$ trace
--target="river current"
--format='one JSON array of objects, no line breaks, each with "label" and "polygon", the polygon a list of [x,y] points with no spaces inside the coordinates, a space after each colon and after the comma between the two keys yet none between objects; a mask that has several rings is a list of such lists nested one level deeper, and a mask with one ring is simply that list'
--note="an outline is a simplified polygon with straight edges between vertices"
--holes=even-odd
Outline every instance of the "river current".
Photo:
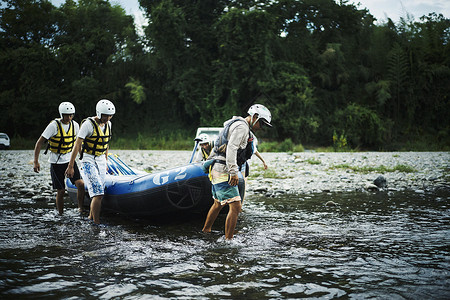
[{"label": "river current", "polygon": [[[53,203],[33,200],[22,196],[12,196],[0,190],[0,295],[2,299],[29,299],[33,298],[62,299],[289,299],[303,298],[328,299],[450,299],[450,190],[439,190],[431,192],[326,193],[303,195],[285,195],[276,198],[251,195],[246,200],[238,221],[236,237],[231,241],[223,240],[225,215],[219,216],[210,235],[201,232],[205,216],[189,216],[157,222],[127,219],[111,215],[102,215],[103,226],[92,225],[67,199],[65,214],[58,216]],[[334,206],[324,205],[328,201],[333,201]]]}]

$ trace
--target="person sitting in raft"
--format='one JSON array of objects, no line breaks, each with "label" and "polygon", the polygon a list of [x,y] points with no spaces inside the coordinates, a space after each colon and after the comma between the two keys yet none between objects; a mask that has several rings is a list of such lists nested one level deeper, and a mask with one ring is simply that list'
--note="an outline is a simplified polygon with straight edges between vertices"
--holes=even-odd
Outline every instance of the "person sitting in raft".
[{"label": "person sitting in raft", "polygon": [[229,205],[229,211],[226,219],[225,228],[225,237],[228,241],[233,238],[238,216],[241,210],[242,205],[238,187],[239,180],[238,173],[238,168],[253,154],[252,145],[253,138],[249,130],[259,130],[266,126],[272,127],[271,123],[271,113],[266,107],[260,104],[255,104],[250,107],[248,111],[248,116],[245,118],[235,116],[224,123],[224,128],[220,133],[213,150],[205,164],[211,161],[213,162],[210,172],[210,177],[212,184],[212,193],[214,202],[209,211],[202,232],[209,233],[220,211],[225,205]]},{"label": "person sitting in raft", "polygon": [[210,139],[207,134],[202,133],[194,140],[199,141],[199,143],[200,149],[198,150],[194,159],[194,162],[197,162],[206,161],[210,154],[214,146],[214,142],[210,140]]},{"label": "person sitting in raft", "polygon": [[88,193],[92,200],[90,207],[89,219],[93,220],[95,224],[100,224],[100,217],[101,203],[104,195],[105,187],[105,179],[107,171],[107,160],[110,138],[111,140],[111,119],[115,113],[115,107],[113,103],[106,99],[101,99],[96,106],[96,116],[87,118],[83,121],[75,143],[74,149],[71,156],[66,172],[67,177],[71,178],[74,174],[74,165],[77,154],[80,153],[80,157],[82,164],[82,170],[81,174],[88,189]]},{"label": "person sitting in raft", "polygon": [[[40,173],[40,166],[39,159],[40,151],[44,142],[48,142],[47,148],[44,153],[45,155],[50,150],[49,160],[50,164],[50,171],[53,188],[57,190],[56,199],[56,207],[60,215],[63,215],[64,205],[65,183],[64,173],[68,165],[76,136],[79,130],[79,124],[73,120],[75,112],[75,108],[73,104],[69,102],[62,102],[58,108],[60,118],[51,121],[45,129],[35,144],[33,168],[36,173]],[[78,210],[82,212],[83,203],[85,192],[84,182],[81,178],[78,166],[74,162],[74,175],[70,180],[77,188]]]}]

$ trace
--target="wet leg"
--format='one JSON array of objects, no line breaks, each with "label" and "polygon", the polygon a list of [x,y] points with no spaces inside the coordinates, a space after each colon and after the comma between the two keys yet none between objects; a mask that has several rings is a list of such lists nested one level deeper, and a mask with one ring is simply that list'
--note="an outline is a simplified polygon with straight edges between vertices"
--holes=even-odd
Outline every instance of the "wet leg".
[{"label": "wet leg", "polygon": [[90,207],[90,213],[89,218],[92,219],[93,219],[94,223],[99,224],[100,224],[100,214],[101,206],[103,195],[98,195],[100,196],[94,196],[92,199]]},{"label": "wet leg", "polygon": [[211,207],[209,211],[205,222],[204,227],[202,230],[203,232],[207,233],[211,232],[212,225],[213,225],[215,221],[223,206],[218,202],[219,201],[214,200],[214,204]]},{"label": "wet leg", "polygon": [[85,190],[84,181],[81,179],[80,179],[76,181],[75,184],[77,188],[77,196],[78,208],[80,213],[83,212],[83,206],[85,195]]},{"label": "wet leg", "polygon": [[237,223],[238,216],[241,210],[242,204],[241,206],[241,201],[237,201],[229,203],[229,211],[227,215],[225,226],[225,237],[228,241],[232,239],[234,235],[234,231]]},{"label": "wet leg", "polygon": [[63,214],[64,204],[64,198],[65,190],[63,189],[57,189],[56,202],[56,207],[58,211],[59,215],[61,215]]}]

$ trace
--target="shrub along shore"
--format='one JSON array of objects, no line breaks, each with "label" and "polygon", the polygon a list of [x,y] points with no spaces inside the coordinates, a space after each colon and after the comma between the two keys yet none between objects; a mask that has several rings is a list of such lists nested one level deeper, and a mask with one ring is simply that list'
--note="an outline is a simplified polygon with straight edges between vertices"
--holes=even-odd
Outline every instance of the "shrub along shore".
[{"label": "shrub along shore", "polygon": [[[194,145],[193,137],[189,137],[185,134],[179,133],[174,133],[168,136],[147,136],[139,134],[137,137],[131,137],[115,136],[111,141],[111,149],[130,150],[192,150]],[[309,145],[296,144],[289,138],[281,142],[268,140],[260,141],[258,148],[258,152],[302,152],[310,150],[317,152],[360,152],[368,149],[353,149],[347,146],[343,146],[338,143],[334,143],[328,147]],[[381,152],[386,151],[417,151],[421,152],[428,151],[450,151],[450,146],[440,144],[426,137],[419,137],[410,141],[400,142],[388,145],[380,149]],[[11,137],[11,149],[16,150],[33,150],[36,140],[28,139],[20,137]]]}]

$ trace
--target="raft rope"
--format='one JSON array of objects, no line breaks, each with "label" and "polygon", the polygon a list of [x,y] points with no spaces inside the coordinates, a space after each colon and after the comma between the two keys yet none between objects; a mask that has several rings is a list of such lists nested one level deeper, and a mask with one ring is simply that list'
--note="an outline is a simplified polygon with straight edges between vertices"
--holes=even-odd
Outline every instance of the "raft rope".
[{"label": "raft rope", "polygon": [[118,156],[114,154],[108,153],[108,158],[107,162],[108,166],[108,173],[112,175],[118,175],[116,176],[125,175],[137,175],[130,167],[121,160]]}]

